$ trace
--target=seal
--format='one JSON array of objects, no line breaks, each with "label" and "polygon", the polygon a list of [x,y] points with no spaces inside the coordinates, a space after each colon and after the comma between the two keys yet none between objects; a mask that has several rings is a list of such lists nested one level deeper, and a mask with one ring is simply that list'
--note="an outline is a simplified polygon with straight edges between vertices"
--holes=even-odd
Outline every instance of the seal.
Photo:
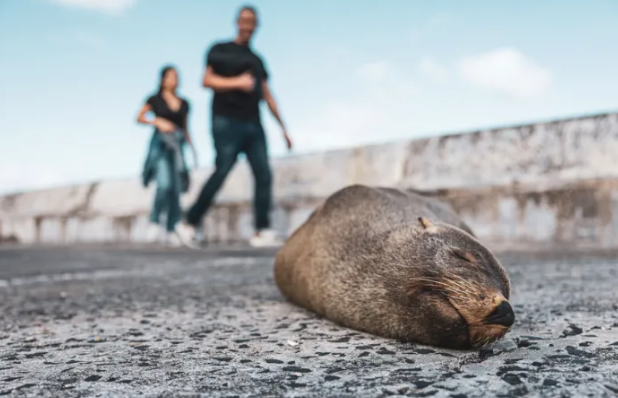
[{"label": "seal", "polygon": [[401,341],[457,349],[478,349],[503,337],[514,322],[515,314],[508,300],[510,295],[510,279],[494,255],[476,239],[472,231],[453,210],[439,201],[413,193],[391,188],[352,185],[335,192],[316,208],[309,218],[289,237],[276,256],[274,270],[276,284],[285,297],[291,302],[345,327]]}]

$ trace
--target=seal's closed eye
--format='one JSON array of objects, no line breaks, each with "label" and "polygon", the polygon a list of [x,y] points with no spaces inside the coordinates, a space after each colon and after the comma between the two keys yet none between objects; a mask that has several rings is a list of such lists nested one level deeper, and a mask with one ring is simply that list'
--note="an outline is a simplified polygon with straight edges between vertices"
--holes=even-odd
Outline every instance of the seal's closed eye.
[{"label": "seal's closed eye", "polygon": [[456,257],[463,260],[473,264],[477,264],[479,262],[478,261],[474,255],[470,252],[462,249],[456,248],[451,248],[450,252]]}]

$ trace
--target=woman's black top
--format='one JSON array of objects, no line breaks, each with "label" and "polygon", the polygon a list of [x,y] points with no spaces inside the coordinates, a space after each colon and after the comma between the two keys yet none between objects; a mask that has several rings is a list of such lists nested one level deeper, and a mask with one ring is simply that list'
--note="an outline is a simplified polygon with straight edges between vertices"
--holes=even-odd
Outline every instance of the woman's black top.
[{"label": "woman's black top", "polygon": [[170,109],[167,103],[161,95],[162,94],[156,94],[148,98],[147,102],[151,107],[154,114],[158,117],[168,120],[177,126],[182,129],[186,129],[186,120],[190,107],[188,102],[182,98],[178,98],[181,100],[181,104],[177,112]]}]

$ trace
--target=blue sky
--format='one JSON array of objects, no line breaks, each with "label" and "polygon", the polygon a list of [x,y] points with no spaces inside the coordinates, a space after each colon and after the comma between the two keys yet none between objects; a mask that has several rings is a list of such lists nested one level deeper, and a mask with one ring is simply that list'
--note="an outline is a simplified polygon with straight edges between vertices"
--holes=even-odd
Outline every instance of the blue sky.
[{"label": "blue sky", "polygon": [[[264,58],[272,76],[271,85],[296,146],[293,154],[418,137],[613,110],[618,107],[618,51],[618,2],[614,0],[563,1],[399,0],[348,0],[326,1],[255,0],[262,21],[253,46]],[[180,68],[180,93],[192,103],[190,126],[203,165],[210,165],[213,156],[208,127],[210,93],[200,87],[205,51],[212,42],[234,37],[234,15],[241,2],[223,0],[1,0],[0,13],[0,193],[105,178],[138,176],[152,129],[136,125],[135,116],[146,97],[155,90],[160,66],[170,62]],[[273,156],[287,156],[278,128],[264,107],[263,114]]]}]

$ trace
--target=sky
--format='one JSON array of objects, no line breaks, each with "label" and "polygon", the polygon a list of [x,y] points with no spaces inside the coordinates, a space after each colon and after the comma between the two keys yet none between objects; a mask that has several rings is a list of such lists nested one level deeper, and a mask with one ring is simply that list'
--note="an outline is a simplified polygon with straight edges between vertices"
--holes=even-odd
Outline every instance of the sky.
[{"label": "sky", "polygon": [[[261,22],[252,46],[262,56],[271,75],[270,85],[296,148],[287,154],[281,132],[264,104],[262,112],[272,157],[296,156],[311,152],[422,137],[617,110],[618,106],[618,50],[618,0],[557,1],[420,0],[254,0]],[[214,161],[209,125],[211,93],[200,86],[206,52],[213,42],[232,39],[235,34],[234,18],[238,7],[246,3],[223,0],[0,0],[0,194],[110,178],[134,178],[140,174],[152,128],[136,124],[136,116],[145,99],[155,91],[161,66],[171,62],[180,72],[179,93],[192,104],[189,124],[202,167]]]}]

